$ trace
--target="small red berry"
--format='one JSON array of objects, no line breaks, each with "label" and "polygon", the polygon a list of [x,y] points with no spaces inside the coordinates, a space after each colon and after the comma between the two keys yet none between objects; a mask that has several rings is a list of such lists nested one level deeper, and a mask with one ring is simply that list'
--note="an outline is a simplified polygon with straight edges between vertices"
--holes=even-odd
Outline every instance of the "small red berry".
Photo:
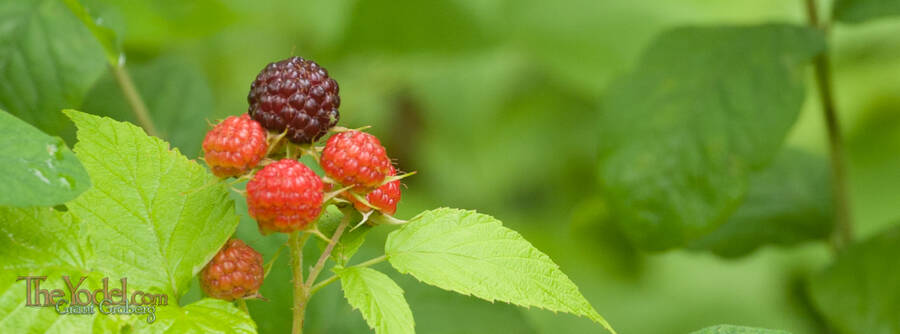
[{"label": "small red berry", "polygon": [[267,129],[277,133],[287,130],[287,138],[292,142],[299,144],[307,144],[317,140],[326,134],[328,130],[337,124],[339,117],[338,109],[340,105],[338,82],[329,77],[328,72],[313,61],[297,57],[292,57],[281,61],[268,64],[258,75],[251,85],[248,97],[249,107],[247,112]]},{"label": "small red berry", "polygon": [[246,198],[250,215],[257,220],[261,233],[266,234],[273,232],[279,232],[290,233],[304,228],[318,217],[322,210],[324,187],[320,178],[307,166],[295,160],[289,159],[284,159],[268,165],[254,175],[246,187],[247,194]]},{"label": "small red berry", "polygon": [[[396,211],[397,205],[401,197],[401,185],[400,180],[396,180],[387,183],[365,194],[366,201],[384,214],[393,215]],[[352,190],[346,191],[338,196],[351,202],[358,211],[363,212],[370,212],[372,208],[358,200],[350,193]],[[397,173],[392,165],[389,176],[393,176]],[[326,190],[331,190],[331,185],[326,185]]]},{"label": "small red berry", "polygon": [[200,274],[201,287],[206,294],[214,298],[229,300],[240,299],[256,295],[262,283],[264,276],[262,255],[238,239],[231,239],[225,245],[203,269]]},{"label": "small red berry", "polygon": [[332,136],[327,142],[321,157],[321,166],[328,176],[344,185],[353,185],[357,189],[371,189],[380,185],[391,171],[391,162],[379,140],[373,135],[363,132],[353,130],[339,133]]},{"label": "small red berry", "polygon": [[267,143],[266,132],[261,125],[245,114],[241,116],[230,116],[218,124],[206,134],[202,146],[205,161],[210,167],[213,174],[223,178],[242,175],[257,165],[266,155],[268,147]]}]

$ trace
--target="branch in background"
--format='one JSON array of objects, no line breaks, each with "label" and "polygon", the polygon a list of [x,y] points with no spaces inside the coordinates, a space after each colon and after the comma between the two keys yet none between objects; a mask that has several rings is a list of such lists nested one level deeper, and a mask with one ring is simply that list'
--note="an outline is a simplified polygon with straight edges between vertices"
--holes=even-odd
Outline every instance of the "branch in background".
[{"label": "branch in background", "polygon": [[130,106],[136,118],[139,125],[150,135],[158,137],[158,133],[150,116],[147,107],[136,88],[130,76],[124,66],[124,55],[115,42],[116,39],[114,31],[106,27],[99,26],[93,19],[85,8],[76,0],[63,0],[72,13],[79,19],[101,45],[103,49],[108,62],[117,82]]},{"label": "branch in background", "polygon": [[[833,95],[833,87],[828,50],[815,57],[814,66],[818,90],[827,128],[831,164],[833,197],[835,209],[836,229],[834,239],[836,248],[841,249],[853,242],[853,233],[851,211],[847,185],[846,163],[844,157],[843,140]],[[828,23],[819,21],[815,0],[805,0],[806,8],[810,26],[821,29],[827,38],[829,30]]]}]

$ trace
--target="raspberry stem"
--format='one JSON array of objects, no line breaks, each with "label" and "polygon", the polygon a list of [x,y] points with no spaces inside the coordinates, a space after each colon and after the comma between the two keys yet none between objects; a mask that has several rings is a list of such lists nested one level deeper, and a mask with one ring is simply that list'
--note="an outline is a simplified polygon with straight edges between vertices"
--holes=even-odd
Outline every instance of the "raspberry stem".
[{"label": "raspberry stem", "polygon": [[294,299],[293,312],[293,322],[292,333],[297,334],[301,334],[303,329],[303,323],[305,310],[310,294],[303,282],[302,255],[303,247],[310,234],[300,232],[290,233],[288,243],[292,257],[293,279],[294,288],[293,295]]},{"label": "raspberry stem", "polygon": [[306,289],[310,289],[315,282],[316,278],[323,268],[330,254],[346,228],[348,226],[350,218],[350,214],[345,211],[342,219],[330,240],[326,248],[322,253],[314,267],[311,270],[306,282]]}]

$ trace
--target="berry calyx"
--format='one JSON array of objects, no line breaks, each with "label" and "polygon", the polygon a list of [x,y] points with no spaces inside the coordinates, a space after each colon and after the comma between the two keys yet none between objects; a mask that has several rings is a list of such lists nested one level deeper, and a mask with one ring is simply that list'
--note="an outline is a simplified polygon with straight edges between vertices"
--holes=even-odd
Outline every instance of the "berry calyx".
[{"label": "berry calyx", "polygon": [[241,116],[230,116],[218,124],[206,134],[202,144],[202,148],[204,152],[204,159],[214,175],[224,178],[242,175],[252,169],[265,157],[268,148],[266,131],[255,121],[245,114]]},{"label": "berry calyx", "polygon": [[339,117],[338,109],[340,105],[338,82],[329,77],[328,72],[313,61],[297,57],[292,57],[281,61],[268,64],[258,75],[252,83],[248,97],[249,106],[248,113],[265,128],[276,133],[287,131],[287,138],[292,142],[299,144],[309,144],[319,139],[331,128],[337,124]]},{"label": "berry calyx", "polygon": [[380,185],[391,172],[392,166],[384,148],[375,136],[361,131],[351,130],[338,133],[329,138],[321,155],[321,166],[329,177],[346,186],[354,186],[355,191],[369,190]]},{"label": "berry calyx", "polygon": [[200,276],[201,287],[206,294],[214,298],[229,300],[239,299],[258,296],[258,290],[262,283],[264,276],[262,255],[238,239],[231,239],[225,245],[201,271]]},{"label": "berry calyx", "polygon": [[246,186],[248,210],[251,216],[257,220],[261,233],[266,234],[277,232],[290,233],[304,228],[310,223],[317,219],[322,210],[324,194],[324,187],[320,178],[307,166],[295,160],[289,159],[283,159],[277,162],[269,164],[256,173]]}]

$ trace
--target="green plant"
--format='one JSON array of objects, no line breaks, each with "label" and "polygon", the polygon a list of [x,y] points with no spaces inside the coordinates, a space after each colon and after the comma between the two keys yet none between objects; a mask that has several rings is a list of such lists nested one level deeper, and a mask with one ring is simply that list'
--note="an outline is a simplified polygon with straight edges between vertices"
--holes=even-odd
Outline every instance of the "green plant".
[{"label": "green plant", "polygon": [[[684,332],[718,323],[759,324],[800,333],[898,333],[896,277],[897,227],[879,228],[896,219],[898,131],[896,82],[897,2],[876,0],[712,2],[680,1],[663,2],[394,0],[248,3],[229,0],[174,1],[20,0],[0,2],[0,126],[0,179],[7,188],[0,198],[0,332],[286,332],[401,332],[503,332],[546,333],[603,331],[596,305],[620,332]],[[286,75],[281,69],[252,85],[250,114],[269,125],[268,137],[251,123],[250,155],[229,156],[229,130],[200,145],[207,122],[243,111],[252,70],[293,48],[329,65],[330,73],[296,57],[325,92],[306,111],[317,115],[286,125],[273,120],[298,110],[262,108],[269,79]],[[338,105],[344,127],[370,124],[400,167],[423,171],[412,179],[385,163],[363,183],[339,180],[338,167],[325,165],[315,142],[335,137]],[[264,255],[265,282],[258,292],[233,302],[204,298],[198,275],[223,245],[236,236]],[[244,182],[281,158],[305,169],[306,186],[308,219],[284,224],[252,214],[273,196],[246,204]],[[145,305],[98,312],[104,298],[117,301],[116,288],[127,286]],[[718,324],[694,333],[786,333],[775,330]],[[435,207],[442,203],[478,208],[512,224],[519,234],[492,217],[473,211]],[[579,315],[575,317],[512,307],[508,303]],[[822,127],[823,156],[809,142]],[[801,110],[821,109],[821,125]],[[65,304],[32,305],[45,297]],[[643,44],[647,47],[632,65],[628,61]],[[193,158],[204,157],[211,173]]]}]

